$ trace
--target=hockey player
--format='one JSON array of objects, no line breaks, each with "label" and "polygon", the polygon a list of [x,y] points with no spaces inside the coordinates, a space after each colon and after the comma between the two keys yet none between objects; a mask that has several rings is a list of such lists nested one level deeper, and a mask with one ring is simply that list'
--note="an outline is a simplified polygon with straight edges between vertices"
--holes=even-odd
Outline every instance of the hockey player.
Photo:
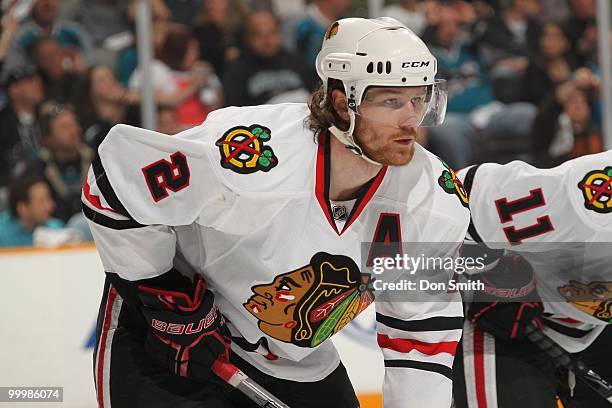
[{"label": "hockey player", "polygon": [[[315,67],[324,84],[307,105],[288,104],[222,109],[212,113],[201,125],[170,138],[154,132],[122,125],[114,127],[103,142],[83,189],[83,203],[107,277],[98,323],[95,374],[99,406],[245,407],[252,406],[211,374],[210,366],[218,358],[227,358],[291,407],[357,407],[358,401],[330,338],[374,301],[360,243],[374,241],[455,242],[446,252],[453,256],[469,225],[467,203],[453,172],[440,160],[415,142],[417,126],[435,126],[443,120],[447,98],[443,83],[435,80],[436,61],[421,40],[395,19],[350,19],[338,20],[328,30]],[[378,341],[385,359],[384,404],[386,408],[405,407],[449,408],[451,401],[453,355],[461,335],[462,311],[459,293],[443,293],[432,302],[376,302]]]},{"label": "hockey player", "polygon": [[[456,381],[457,407],[491,408],[521,405],[525,408],[556,406],[555,399],[557,392],[554,361],[526,338],[525,327],[534,323],[540,326],[544,333],[568,352],[575,353],[608,381],[612,381],[612,370],[609,363],[610,324],[612,320],[612,188],[612,151],[576,158],[552,169],[538,169],[519,161],[503,165],[489,163],[467,168],[458,173],[468,195],[472,219],[468,234],[476,241],[485,243],[488,248],[507,252],[498,265],[488,275],[496,296],[489,296],[490,303],[474,303],[469,307],[462,343],[462,358],[456,361],[456,374],[460,376],[463,366],[465,373],[465,389],[462,381]],[[567,396],[561,391],[570,407],[606,407],[609,403],[575,379],[574,374],[570,373],[565,375],[570,389]],[[500,283],[505,274],[511,286]]]}]

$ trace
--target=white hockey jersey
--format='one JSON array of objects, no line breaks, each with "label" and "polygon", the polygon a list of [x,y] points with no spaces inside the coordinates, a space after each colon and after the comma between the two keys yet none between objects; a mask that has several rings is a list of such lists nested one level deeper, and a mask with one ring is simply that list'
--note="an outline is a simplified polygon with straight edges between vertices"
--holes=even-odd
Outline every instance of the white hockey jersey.
[{"label": "white hockey jersey", "polygon": [[538,169],[518,160],[505,165],[487,163],[461,170],[458,174],[468,192],[472,221],[469,231],[472,238],[492,248],[502,248],[518,252],[528,260],[533,267],[536,278],[538,292],[543,301],[545,309],[545,332],[569,351],[577,352],[587,347],[612,320],[612,150],[575,159],[552,169]]},{"label": "white hockey jersey", "polygon": [[[231,350],[268,375],[296,381],[320,381],[337,367],[340,359],[329,338],[373,302],[365,269],[367,250],[362,255],[362,243],[375,241],[456,242],[451,254],[464,239],[469,223],[469,212],[453,172],[436,157],[417,144],[412,162],[402,167],[385,167],[361,190],[357,199],[346,208],[331,204],[328,198],[330,158],[329,135],[322,135],[318,143],[304,124],[309,112],[305,104],[284,104],[242,108],[228,108],[212,112],[203,124],[172,137],[124,125],[115,126],[100,147],[98,160],[91,167],[83,193],[84,207],[105,269],[129,280],[150,278],[185,264],[203,276],[236,338]],[[376,302],[377,332],[386,367],[383,395],[385,407],[450,407],[452,363],[462,324],[462,307],[459,293],[446,293],[433,302]]]}]

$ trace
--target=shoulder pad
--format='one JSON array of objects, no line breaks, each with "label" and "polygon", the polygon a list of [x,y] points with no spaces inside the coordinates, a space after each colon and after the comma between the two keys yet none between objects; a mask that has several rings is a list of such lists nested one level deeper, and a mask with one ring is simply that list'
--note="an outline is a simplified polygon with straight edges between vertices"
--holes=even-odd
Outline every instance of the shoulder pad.
[{"label": "shoulder pad", "polygon": [[221,187],[215,176],[206,150],[212,147],[207,141],[214,137],[214,127],[206,123],[174,136],[170,136],[148,130],[125,125],[114,126],[99,148],[99,156],[93,164],[96,179],[105,177],[109,180],[106,189],[98,185],[104,197],[115,196],[130,217],[142,224],[184,225],[193,222],[201,211],[208,197],[213,196]]}]

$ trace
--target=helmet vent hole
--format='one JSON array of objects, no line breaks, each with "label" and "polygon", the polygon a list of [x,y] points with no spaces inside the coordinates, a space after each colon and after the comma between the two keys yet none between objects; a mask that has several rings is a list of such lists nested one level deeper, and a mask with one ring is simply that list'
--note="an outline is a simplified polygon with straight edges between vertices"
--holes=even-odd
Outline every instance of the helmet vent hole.
[{"label": "helmet vent hole", "polygon": [[370,62],[367,67],[366,69],[368,73],[373,73],[373,62]]},{"label": "helmet vent hole", "polygon": [[379,61],[377,65],[377,72],[380,74],[384,73],[383,72],[383,63]]},{"label": "helmet vent hole", "polygon": [[404,84],[407,80],[404,76],[401,80]]},{"label": "helmet vent hole", "polygon": [[342,67],[343,70],[347,69],[346,68],[346,64],[343,64]]},{"label": "helmet vent hole", "polygon": [[332,66],[331,62],[330,64],[329,62],[328,67],[331,68]]},{"label": "helmet vent hole", "polygon": [[427,82],[427,76],[426,76],[423,78],[425,82],[426,80]]},{"label": "helmet vent hole", "polygon": [[391,63],[392,62],[388,61],[386,63],[386,73],[389,74],[391,73]]}]

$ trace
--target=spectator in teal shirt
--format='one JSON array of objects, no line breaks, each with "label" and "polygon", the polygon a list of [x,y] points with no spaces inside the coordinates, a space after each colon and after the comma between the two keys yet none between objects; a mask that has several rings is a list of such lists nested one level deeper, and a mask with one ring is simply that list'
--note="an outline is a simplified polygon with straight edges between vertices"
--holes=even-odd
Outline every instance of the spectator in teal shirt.
[{"label": "spectator in teal shirt", "polygon": [[29,176],[12,181],[9,191],[9,208],[0,214],[0,247],[27,246],[33,246],[33,234],[35,229],[41,225],[51,229],[62,229],[64,225],[61,221],[50,217],[55,207],[49,187],[43,179]]}]

